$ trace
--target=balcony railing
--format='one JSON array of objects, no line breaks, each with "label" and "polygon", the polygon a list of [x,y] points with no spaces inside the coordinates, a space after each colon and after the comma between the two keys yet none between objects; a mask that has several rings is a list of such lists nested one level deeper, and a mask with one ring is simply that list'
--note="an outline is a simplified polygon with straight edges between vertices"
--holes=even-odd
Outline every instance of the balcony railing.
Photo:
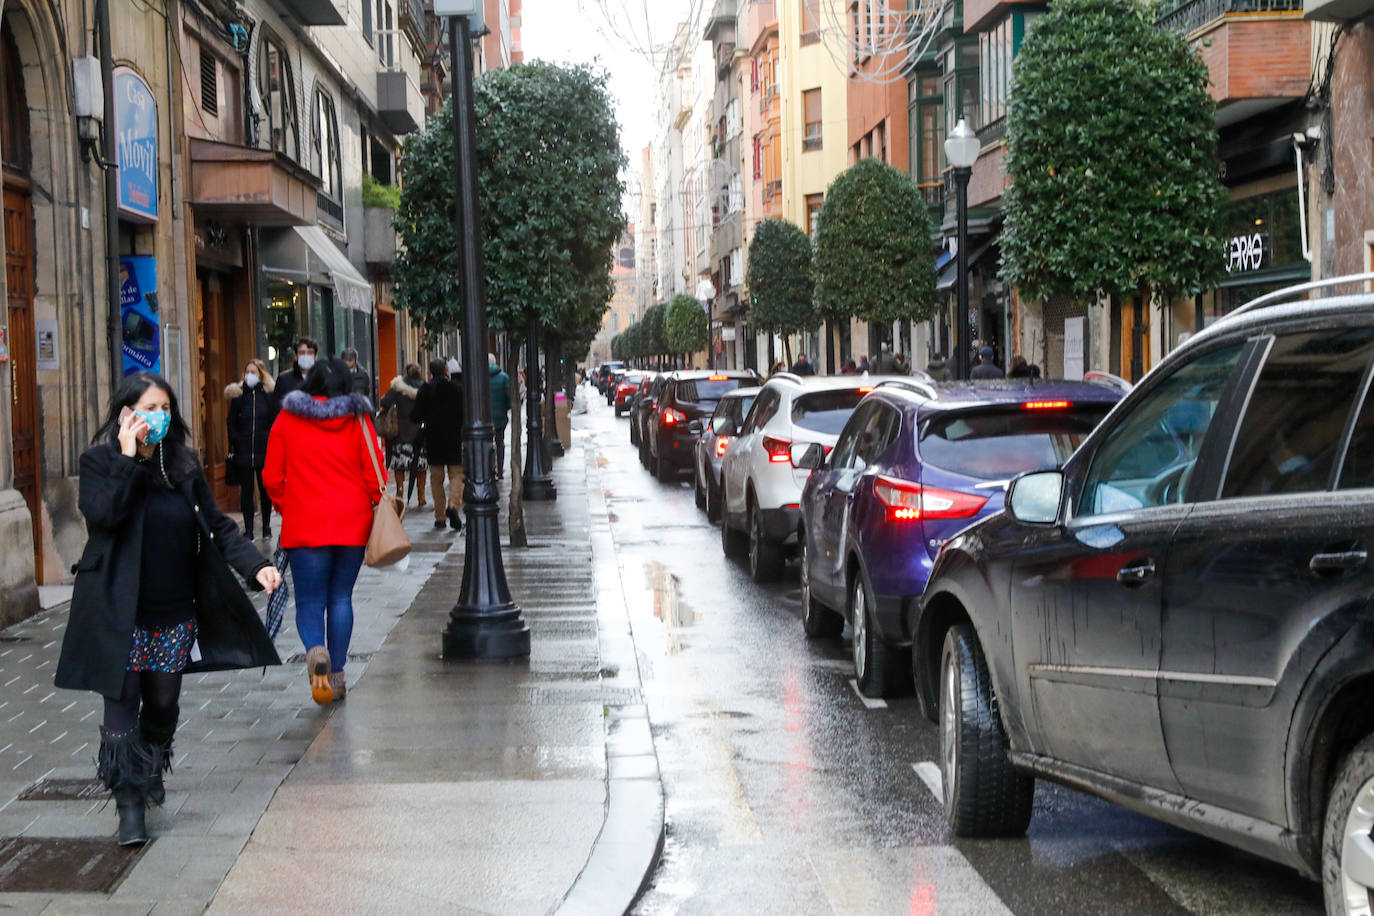
[{"label": "balcony railing", "polygon": [[1301,12],[1303,8],[1302,0],[1187,0],[1156,20],[1156,27],[1189,34],[1231,13]]},{"label": "balcony railing", "polygon": [[945,187],[943,179],[917,182],[917,187],[920,191],[925,202],[933,206],[943,204],[945,199]]},{"label": "balcony railing", "polygon": [[781,196],[782,192],[782,183],[781,179],[774,179],[765,184],[763,190],[763,200],[766,204],[770,202],[775,198]]},{"label": "balcony railing", "polygon": [[767,114],[771,105],[775,102],[778,96],[778,91],[775,84],[770,86],[761,96],[759,110],[761,114]]}]

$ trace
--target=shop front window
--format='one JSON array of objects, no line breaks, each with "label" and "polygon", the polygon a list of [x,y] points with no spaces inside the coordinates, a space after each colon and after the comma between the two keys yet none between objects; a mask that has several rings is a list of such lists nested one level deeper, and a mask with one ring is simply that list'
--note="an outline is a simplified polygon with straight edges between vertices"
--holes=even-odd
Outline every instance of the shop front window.
[{"label": "shop front window", "polygon": [[292,367],[294,360],[294,349],[296,341],[304,334],[303,325],[305,298],[305,287],[300,284],[269,278],[266,283],[265,315],[263,322],[267,339],[267,361],[269,370],[275,375]]}]

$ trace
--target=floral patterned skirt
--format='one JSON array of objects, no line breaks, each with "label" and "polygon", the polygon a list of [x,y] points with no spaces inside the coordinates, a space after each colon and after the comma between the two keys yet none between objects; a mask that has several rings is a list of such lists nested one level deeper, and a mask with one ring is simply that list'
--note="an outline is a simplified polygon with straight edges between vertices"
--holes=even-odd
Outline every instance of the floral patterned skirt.
[{"label": "floral patterned skirt", "polygon": [[181,673],[188,663],[192,646],[196,639],[197,629],[194,619],[182,623],[166,627],[150,628],[135,626],[133,633],[133,641],[126,669],[130,671],[151,671],[169,673]]}]

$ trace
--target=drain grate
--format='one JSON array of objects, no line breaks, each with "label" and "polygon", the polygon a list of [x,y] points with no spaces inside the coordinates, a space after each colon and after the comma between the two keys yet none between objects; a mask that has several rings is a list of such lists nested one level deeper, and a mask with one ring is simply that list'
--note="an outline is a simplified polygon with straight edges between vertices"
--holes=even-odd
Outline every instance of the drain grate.
[{"label": "drain grate", "polygon": [[110,838],[94,839],[11,837],[0,841],[0,892],[109,893],[127,873],[139,856],[141,849],[137,847],[119,847]]},{"label": "drain grate", "polygon": [[18,800],[29,801],[88,800],[107,797],[110,791],[98,780],[69,778],[62,779],[44,779],[28,787],[18,796]]},{"label": "drain grate", "polygon": [[639,688],[593,687],[570,686],[566,688],[543,687],[526,689],[527,697],[531,705],[569,705],[594,703],[606,706],[640,705],[644,702]]}]

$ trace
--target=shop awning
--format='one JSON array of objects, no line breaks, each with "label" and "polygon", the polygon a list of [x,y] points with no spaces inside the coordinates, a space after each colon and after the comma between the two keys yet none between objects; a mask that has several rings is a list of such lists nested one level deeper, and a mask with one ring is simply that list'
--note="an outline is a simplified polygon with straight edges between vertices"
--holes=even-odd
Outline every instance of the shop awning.
[{"label": "shop awning", "polygon": [[[937,290],[944,291],[953,289],[957,279],[958,262],[957,257],[947,252],[946,256],[937,262]],[[975,264],[991,250],[997,240],[997,236],[992,236],[980,247],[973,249],[968,259],[968,268],[971,270]]]},{"label": "shop awning", "polygon": [[351,263],[343,252],[317,224],[263,234],[262,253],[263,272],[269,276],[280,276],[294,281],[334,286],[337,303],[348,308],[366,312],[372,311],[373,298],[372,287]]}]

